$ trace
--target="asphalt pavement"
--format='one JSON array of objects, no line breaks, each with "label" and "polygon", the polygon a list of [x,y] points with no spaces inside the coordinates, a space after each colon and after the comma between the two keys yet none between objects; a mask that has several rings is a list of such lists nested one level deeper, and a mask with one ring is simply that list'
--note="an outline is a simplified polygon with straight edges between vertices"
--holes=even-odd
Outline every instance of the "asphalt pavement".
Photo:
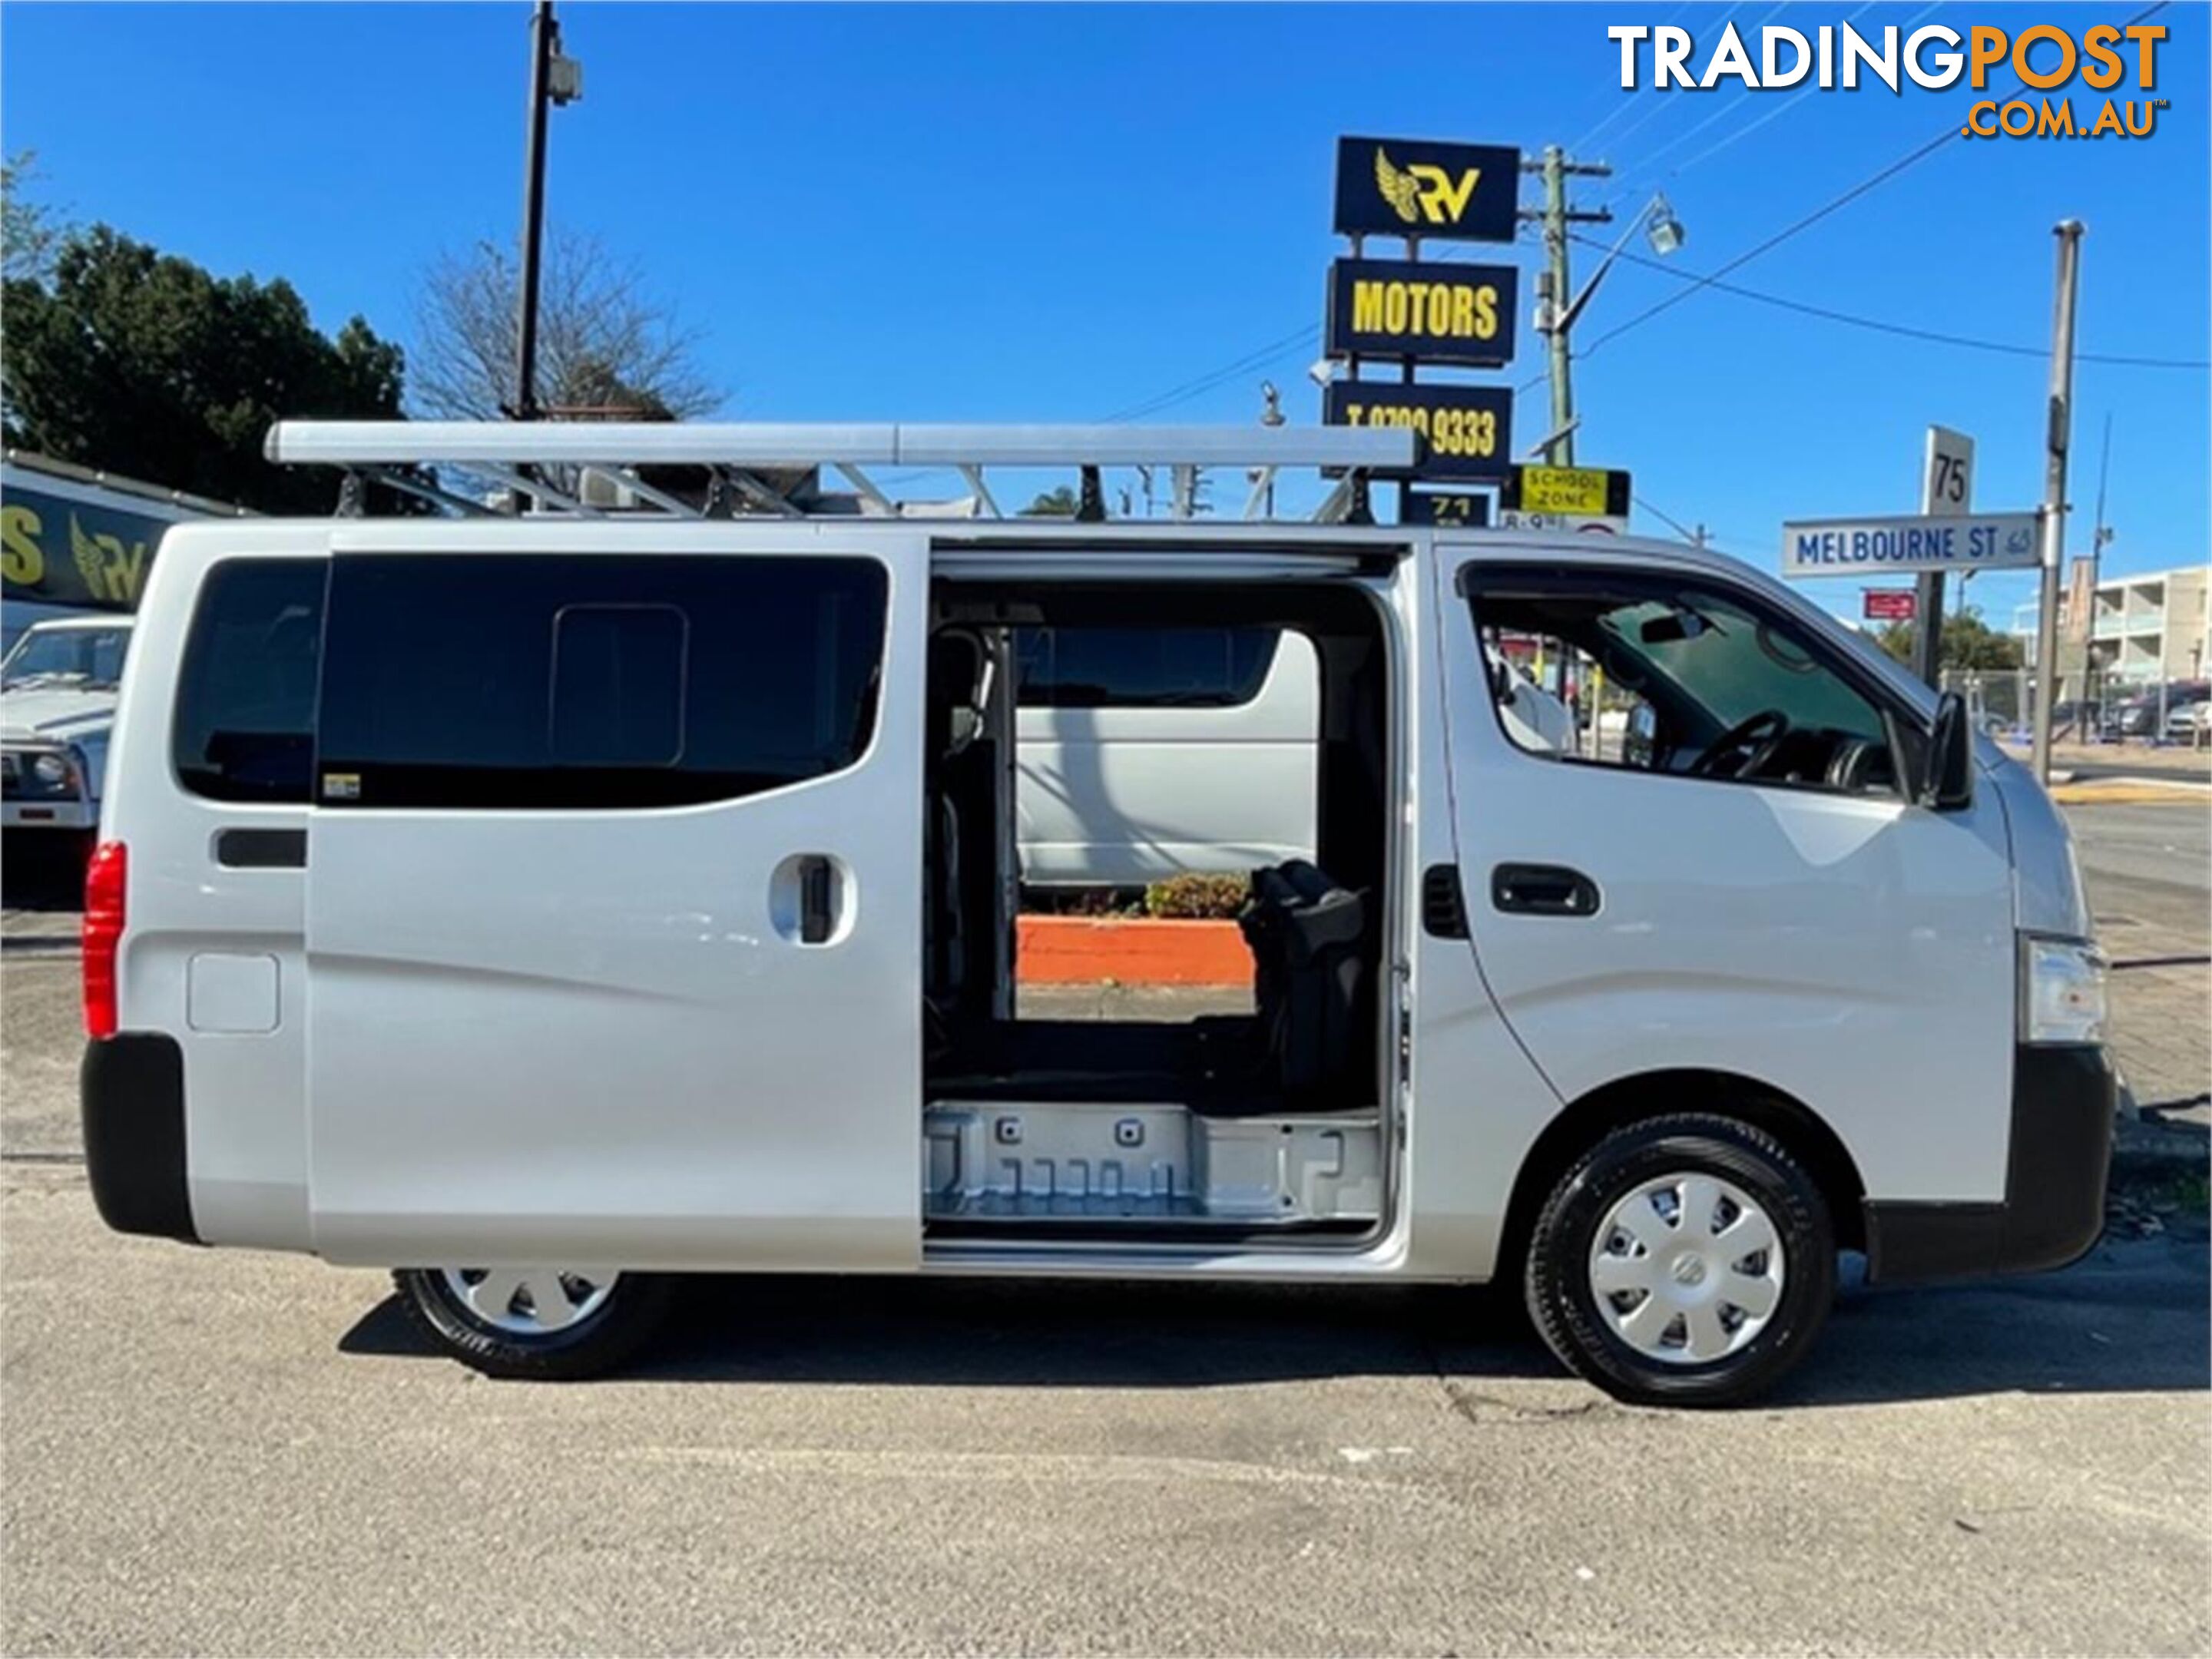
[{"label": "asphalt pavement", "polygon": [[2212,1646],[2205,1249],[2201,1235],[2110,1244],[2069,1273],[1972,1289],[1844,1294],[1821,1350],[1769,1407],[1684,1415],[1621,1407],[1562,1376],[1497,1301],[1477,1293],[878,1281],[702,1283],[681,1335],[629,1379],[570,1387],[490,1382],[420,1352],[374,1274],[106,1235],[72,1170],[14,1162],[5,1168],[5,1650],[9,1653],[1104,1652],[2188,1653]]},{"label": "asphalt pavement", "polygon": [[[629,1377],[571,1387],[488,1382],[421,1349],[375,1273],[111,1236],[96,1221],[75,1157],[76,966],[65,908],[9,914],[0,969],[0,1650],[7,1653],[1090,1652],[2194,1653],[2212,1650],[2212,1337],[2200,1146],[2085,1261],[2060,1274],[1917,1291],[1845,1288],[1824,1342],[1778,1397],[1751,1411],[1692,1415],[1623,1407],[1561,1373],[1504,1297],[1484,1292],[869,1280],[698,1280],[672,1338]],[[2204,929],[2204,832],[2142,807],[2076,811],[2094,902],[2167,945]]]}]

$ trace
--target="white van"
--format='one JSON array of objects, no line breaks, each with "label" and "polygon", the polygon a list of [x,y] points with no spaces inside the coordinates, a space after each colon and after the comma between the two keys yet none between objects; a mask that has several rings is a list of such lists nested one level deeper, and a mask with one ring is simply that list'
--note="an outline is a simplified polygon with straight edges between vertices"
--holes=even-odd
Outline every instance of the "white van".
[{"label": "white van", "polygon": [[1015,630],[1018,843],[1022,880],[1030,887],[1139,886],[1183,872],[1229,873],[1313,855],[1319,679],[1314,649],[1301,634],[1271,627],[1165,629],[1141,627],[1023,628]]},{"label": "white van", "polygon": [[[1274,628],[1181,629],[1093,627],[1015,630],[1018,852],[1023,884],[1037,888],[1139,886],[1181,873],[1232,873],[1314,854],[1319,676],[1313,645],[1297,631]],[[1573,743],[1574,715],[1520,667],[1492,650],[1493,672],[1504,676],[1506,718],[1523,720],[1555,748]]]},{"label": "white van", "polygon": [[[1768,576],[1686,545],[1360,524],[1363,469],[1411,463],[1410,433],[300,425],[271,435],[276,459],[511,468],[548,510],[520,518],[221,523],[172,531],[139,613],[86,908],[84,1123],[93,1194],[115,1229],[389,1267],[430,1340],[495,1375],[572,1376],[613,1366],[639,1347],[688,1272],[946,1273],[1517,1283],[1560,1358],[1622,1398],[1712,1404],[1750,1396],[1800,1358],[1828,1312],[1839,1249],[1863,1250],[1875,1284],[2063,1264],[2097,1237],[2114,1103],[2098,957],[2063,823],[2042,791],[1918,684]],[[1182,1024],[1024,1019],[1014,993],[1012,636],[1032,627],[1281,629],[1310,643],[1318,678],[1314,854],[1255,874],[1253,1012]],[[812,453],[847,465],[1141,461],[1351,468],[1317,523],[682,518],[676,492],[659,513],[578,514],[553,463],[635,477],[630,463],[763,465]],[[1601,672],[1635,740],[1562,748],[1499,716],[1489,639],[1534,640]]]}]

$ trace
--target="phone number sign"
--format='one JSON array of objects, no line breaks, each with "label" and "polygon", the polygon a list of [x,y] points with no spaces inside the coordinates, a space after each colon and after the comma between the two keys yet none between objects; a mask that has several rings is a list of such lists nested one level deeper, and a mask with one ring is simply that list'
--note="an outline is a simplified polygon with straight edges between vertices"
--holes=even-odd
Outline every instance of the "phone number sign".
[{"label": "phone number sign", "polygon": [[1507,387],[1460,385],[1389,384],[1353,381],[1331,383],[1324,400],[1324,422],[1334,426],[1411,428],[1425,440],[1421,460],[1410,471],[1389,476],[1423,479],[1503,478],[1510,468],[1512,393]]}]

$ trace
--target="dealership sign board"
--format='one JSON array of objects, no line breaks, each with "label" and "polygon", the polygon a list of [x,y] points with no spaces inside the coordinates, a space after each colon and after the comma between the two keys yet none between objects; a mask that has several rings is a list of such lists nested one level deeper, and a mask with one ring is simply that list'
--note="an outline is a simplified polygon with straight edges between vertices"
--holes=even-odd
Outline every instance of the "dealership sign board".
[{"label": "dealership sign board", "polygon": [[1517,149],[1402,139],[1343,137],[1338,140],[1334,230],[1340,234],[1510,242],[1515,240],[1521,156]]},{"label": "dealership sign board", "polygon": [[1440,528],[1481,528],[1491,522],[1489,495],[1481,491],[1408,489],[1401,495],[1400,521],[1408,526],[1430,526]]},{"label": "dealership sign board", "polygon": [[72,607],[127,610],[135,608],[163,532],[179,518],[195,515],[161,502],[127,507],[116,504],[117,492],[40,477],[11,465],[0,514],[0,570],[7,599]]},{"label": "dealership sign board", "polygon": [[1972,513],[1942,517],[1912,515],[1784,523],[1783,532],[1782,574],[1795,577],[1865,574],[1875,571],[1941,571],[2036,567],[2038,514],[2031,513]]},{"label": "dealership sign board", "polygon": [[1329,384],[1324,398],[1324,422],[1334,426],[1412,428],[1425,439],[1420,462],[1403,477],[1423,479],[1502,479],[1510,465],[1512,395],[1509,387],[1486,386],[1339,381]]},{"label": "dealership sign board", "polygon": [[1328,356],[1395,358],[1480,368],[1502,368],[1514,358],[1518,273],[1515,267],[1340,258],[1330,268],[1325,348]]}]

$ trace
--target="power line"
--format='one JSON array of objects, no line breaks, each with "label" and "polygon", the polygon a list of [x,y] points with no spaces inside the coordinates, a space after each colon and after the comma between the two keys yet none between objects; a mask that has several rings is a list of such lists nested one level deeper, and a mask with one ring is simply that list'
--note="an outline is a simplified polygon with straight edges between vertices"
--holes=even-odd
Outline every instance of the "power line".
[{"label": "power line", "polygon": [[1642,507],[1676,532],[1684,541],[1696,544],[1703,545],[1697,534],[1674,518],[1639,494],[1631,494],[1634,504]]},{"label": "power line", "polygon": [[[1587,356],[1598,347],[1705,289],[1717,285],[1721,277],[1758,258],[1919,161],[1960,134],[1958,126],[1948,125],[1940,135],[1705,276],[1695,278],[1692,284],[1597,337],[1579,356]],[[1172,388],[1108,417],[1108,424],[1132,420],[1201,395],[1240,374],[1263,366],[1319,334],[1319,325],[1309,325],[1255,350],[1221,368]],[[1680,173],[1788,107],[1794,99],[1673,171]],[[2100,361],[2128,366],[2203,367],[2175,361],[2112,358]],[[2142,21],[2165,9],[2171,0],[2156,0],[2121,25],[2124,29]],[[1521,385],[1516,391],[1526,392],[1543,384],[1547,376],[1540,374]],[[1584,143],[1613,118],[1608,114],[1585,135]],[[1613,114],[1634,106],[1625,100]],[[1456,252],[1443,256],[1447,261],[1459,258]],[[1772,296],[1750,295],[1771,301]],[[1864,320],[1843,317],[1845,321]]]},{"label": "power line", "polygon": [[[1625,113],[1635,107],[1633,100],[1624,98],[1574,142],[1564,148],[1571,154],[1584,150],[1596,136]],[[1674,27],[1691,9],[1692,0],[1686,0],[1658,27]]]},{"label": "power line", "polygon": [[[1652,188],[1674,178],[1784,113],[1813,93],[1823,89],[1816,81],[1790,98],[1767,109],[1733,133],[1729,134],[1659,175],[1651,166],[1657,157],[1721,119],[1731,116],[1747,103],[1765,104],[1747,88],[1707,118],[1647,155],[1641,162],[1624,171],[1623,181],[1606,204],[1608,208],[1642,188]],[[1939,8],[1943,0],[1934,0],[1899,27],[1901,34]],[[1876,0],[1866,0],[1838,21],[1849,24],[1873,8]],[[1650,185],[1638,185],[1638,179],[1650,179]]]},{"label": "power line", "polygon": [[[1914,165],[1958,137],[1963,129],[1948,122],[1936,137],[1719,267],[1715,271],[1601,334],[1581,355],[1587,357],[1609,341],[1652,319],[1716,283],[1722,276],[1757,258]],[[2122,29],[2132,27],[2164,9],[2171,0],[2157,1],[2126,21]]]},{"label": "power line", "polygon": [[[1664,262],[1623,251],[1614,257],[1644,268],[1659,271],[1682,282],[1698,283],[1726,294],[1831,321],[1933,343],[2019,356],[2046,358],[2049,347],[1993,341],[1862,316],[1699,276]],[[2199,371],[2212,368],[2212,361],[2078,352],[2076,361],[2115,366]],[[1604,247],[1598,240],[1571,232],[1571,239],[1590,247]]]},{"label": "power line", "polygon": [[1307,344],[1319,337],[1320,325],[1308,325],[1256,349],[1229,364],[1103,417],[1102,423],[1113,424],[1133,420],[1201,394]]}]

